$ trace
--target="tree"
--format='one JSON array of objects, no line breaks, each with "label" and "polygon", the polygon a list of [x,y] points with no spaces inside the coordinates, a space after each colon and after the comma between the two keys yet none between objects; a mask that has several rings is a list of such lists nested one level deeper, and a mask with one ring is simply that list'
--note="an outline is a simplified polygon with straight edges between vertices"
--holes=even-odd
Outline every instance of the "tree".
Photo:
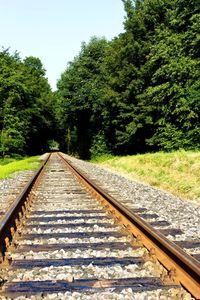
[{"label": "tree", "polygon": [[103,38],[99,39],[94,36],[87,45],[83,42],[81,51],[74,61],[69,64],[67,69],[62,75],[58,85],[57,102],[58,100],[57,111],[58,119],[61,120],[60,124],[62,128],[64,128],[66,139],[65,144],[70,152],[75,152],[83,158],[90,158],[90,148],[96,135],[99,134],[102,129],[103,116],[102,118],[104,102],[103,104],[102,94],[103,80],[101,68],[102,61],[107,47],[107,41]]},{"label": "tree", "polygon": [[8,49],[0,52],[0,62],[1,66],[0,73],[0,97],[1,101],[0,120],[0,147],[2,155],[7,154],[32,154],[40,152],[46,147],[49,136],[52,131],[53,115],[52,105],[51,104],[53,100],[49,84],[44,76],[45,72],[41,62],[38,58],[31,57],[27,58],[23,61],[20,58],[18,53],[10,54]]}]

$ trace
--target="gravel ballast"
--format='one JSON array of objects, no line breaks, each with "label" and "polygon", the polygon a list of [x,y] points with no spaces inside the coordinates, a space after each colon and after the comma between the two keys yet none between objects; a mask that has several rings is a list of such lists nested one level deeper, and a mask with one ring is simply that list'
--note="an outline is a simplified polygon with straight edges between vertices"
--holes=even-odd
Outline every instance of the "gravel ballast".
[{"label": "gravel ballast", "polygon": [[160,220],[165,220],[169,222],[173,228],[181,229],[184,233],[181,237],[177,236],[176,240],[184,239],[193,240],[199,240],[200,234],[200,205],[195,202],[186,201],[175,197],[169,193],[135,181],[126,178],[112,171],[106,170],[94,164],[77,159],[67,155],[63,155],[67,158],[77,167],[87,173],[89,178],[93,179],[104,188],[113,196],[122,201],[126,205],[134,209],[141,208],[146,208],[149,213],[158,215]]},{"label": "gravel ballast", "polygon": [[[51,164],[47,169],[44,178],[33,194],[35,198],[29,211],[28,217],[24,222],[20,236],[16,236],[16,251],[8,250],[7,254],[16,262],[22,261],[22,268],[8,269],[1,277],[10,282],[17,283],[51,280],[55,282],[61,280],[69,282],[85,279],[98,279],[107,280],[126,278],[151,278],[159,276],[164,268],[158,263],[147,262],[143,264],[134,263],[136,257],[142,257],[146,251],[143,247],[135,248],[131,246],[129,236],[123,233],[123,237],[115,237],[115,233],[122,228],[117,225],[113,231],[116,222],[103,209],[76,181],[63,167],[59,165],[55,156]],[[86,172],[111,194],[124,203],[135,209],[143,207],[147,209],[148,217],[151,221],[165,220],[175,225],[162,211],[153,208],[155,204],[162,206],[161,200],[162,196],[161,192],[131,181],[120,176],[104,170],[94,165],[69,157],[73,164]],[[153,291],[147,290],[138,292],[129,287],[121,290],[115,290],[110,287],[103,291],[99,290],[88,292],[76,292],[72,291],[56,293],[38,294],[34,296],[21,296],[14,299],[104,299],[124,299],[131,300],[146,299],[150,300],[159,299],[163,300],[168,299],[174,300],[178,299],[187,300],[192,298],[188,293],[179,288],[172,289],[168,287],[161,289],[157,286]],[[87,264],[55,266],[47,264],[47,259],[55,261],[66,259],[85,259],[91,259],[91,263]],[[109,258],[123,259],[132,257],[131,263],[123,266],[115,262],[111,265],[99,266],[94,263],[98,258],[102,259]],[[129,244],[125,249],[106,247],[99,250],[87,247],[95,243],[103,244],[117,242]],[[45,258],[47,267],[23,267],[27,264]],[[83,249],[75,248],[82,243],[88,246]],[[67,237],[59,237],[58,233],[64,233]],[[196,222],[193,237],[196,240]],[[66,248],[66,244],[73,245],[74,248]],[[154,198],[153,205],[146,204]],[[190,232],[186,230],[183,235],[188,236]],[[97,233],[103,233],[103,237],[99,238]],[[75,233],[78,237],[74,237],[68,233]],[[48,238],[48,234],[56,235],[52,238]],[[41,250],[40,245],[44,245],[44,250]],[[167,195],[163,201],[167,202]],[[48,251],[48,246],[53,247]],[[110,232],[109,237],[105,234]],[[88,233],[92,234],[85,238]],[[36,251],[38,245],[40,250]],[[88,211],[86,215],[83,211]],[[77,234],[82,232],[82,236]],[[61,245],[61,250],[57,245]],[[35,237],[30,235],[34,233]]]},{"label": "gravel ballast", "polygon": [[[34,175],[35,171],[31,170],[24,170],[26,171],[22,171],[16,172],[12,174],[7,178],[0,180],[0,218],[6,211],[16,198],[23,190],[23,189],[27,183],[31,178]],[[41,161],[46,159],[48,154],[46,153],[42,155],[41,154],[40,159]]]},{"label": "gravel ballast", "polygon": [[34,171],[29,170],[27,171],[23,171],[12,174],[12,178],[8,178],[1,180],[0,181],[0,219],[3,214],[9,207],[20,193],[23,189],[29,180],[30,180],[34,173]]}]

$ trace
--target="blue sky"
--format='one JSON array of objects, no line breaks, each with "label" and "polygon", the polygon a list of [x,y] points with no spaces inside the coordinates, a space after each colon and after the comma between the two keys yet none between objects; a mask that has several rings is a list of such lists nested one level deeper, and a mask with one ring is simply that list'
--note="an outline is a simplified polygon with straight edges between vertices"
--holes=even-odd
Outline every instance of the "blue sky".
[{"label": "blue sky", "polygon": [[79,53],[82,41],[88,42],[91,36],[95,35],[100,37],[104,36],[109,40],[123,31],[124,12],[122,0],[0,0],[0,47],[11,48],[11,52],[19,51],[21,57],[32,56],[39,57],[47,71],[47,76],[53,89],[55,89],[57,80],[66,67],[68,61],[71,61]]}]

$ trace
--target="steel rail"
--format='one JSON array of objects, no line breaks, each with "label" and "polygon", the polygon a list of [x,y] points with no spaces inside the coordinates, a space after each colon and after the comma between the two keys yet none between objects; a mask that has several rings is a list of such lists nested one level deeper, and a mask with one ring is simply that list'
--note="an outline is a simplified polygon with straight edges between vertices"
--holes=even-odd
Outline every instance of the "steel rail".
[{"label": "steel rail", "polygon": [[12,240],[12,236],[11,227],[15,230],[17,226],[16,221],[20,219],[19,213],[20,214],[22,214],[22,208],[32,188],[38,177],[41,173],[47,163],[49,159],[51,154],[49,154],[45,161],[43,163],[39,168],[34,174],[29,181],[25,186],[23,190],[8,209],[4,215],[0,220],[0,261],[3,259],[6,251],[6,243],[5,239],[8,238],[10,242],[11,238]]},{"label": "steel rail", "polygon": [[102,189],[92,180],[87,177],[83,172],[78,169],[70,162],[59,153],[58,154],[74,173],[80,180],[84,182],[87,187],[91,189],[93,194],[95,193],[96,197],[106,202],[112,212],[116,214],[121,223],[123,223],[131,232],[135,237],[140,236],[140,241],[151,253],[153,248],[153,253],[160,262],[169,272],[169,279],[175,282],[179,282],[184,288],[190,292],[193,297],[200,300],[200,262],[189,255],[173,242],[169,241],[166,237],[137,215],[127,208],[117,200]]}]

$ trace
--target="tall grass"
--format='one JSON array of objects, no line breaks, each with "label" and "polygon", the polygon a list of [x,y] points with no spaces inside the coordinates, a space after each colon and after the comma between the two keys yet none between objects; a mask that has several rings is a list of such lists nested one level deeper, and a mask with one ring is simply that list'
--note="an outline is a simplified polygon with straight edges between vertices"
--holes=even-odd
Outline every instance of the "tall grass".
[{"label": "tall grass", "polygon": [[101,165],[112,169],[119,172],[132,179],[135,179],[151,185],[158,188],[168,191],[177,196],[187,199],[198,199],[200,202],[200,152],[180,151],[169,153],[160,152],[152,154],[145,154],[132,156],[114,157],[105,157],[99,158],[96,162]]},{"label": "tall grass", "polygon": [[9,159],[3,160],[1,158],[0,163],[0,179],[2,179],[8,177],[13,173],[17,171],[28,170],[34,170],[38,168],[40,163],[39,156],[33,156],[35,157],[31,157],[20,160],[16,160],[10,159],[12,160],[10,163]]}]

